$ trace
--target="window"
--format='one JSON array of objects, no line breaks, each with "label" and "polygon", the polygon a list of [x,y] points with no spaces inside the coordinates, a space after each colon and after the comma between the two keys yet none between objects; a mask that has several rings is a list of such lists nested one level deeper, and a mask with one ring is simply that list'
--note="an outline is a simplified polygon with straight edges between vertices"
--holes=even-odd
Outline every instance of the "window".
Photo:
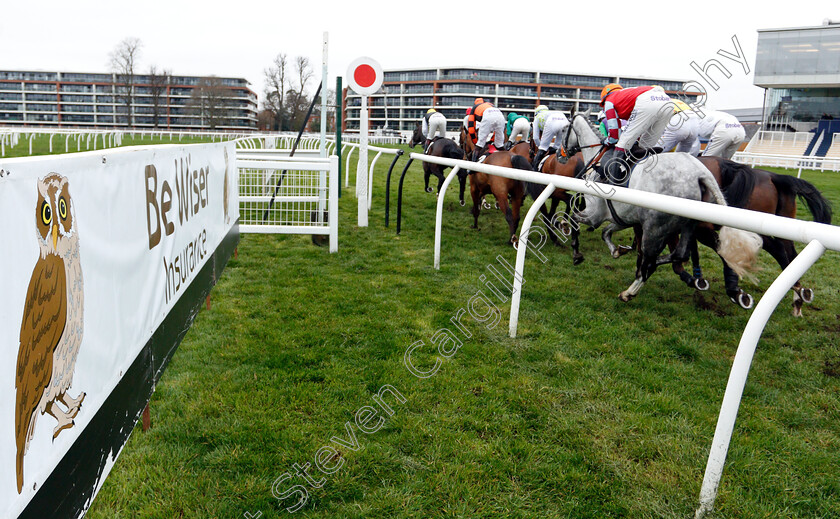
[{"label": "window", "polygon": [[534,83],[536,79],[536,74],[529,72],[501,71],[474,69],[452,69],[442,71],[442,75],[441,79],[455,79],[474,80],[494,82]]},{"label": "window", "polygon": [[479,96],[488,95],[495,95],[496,88],[495,85],[461,83],[460,83],[450,83],[441,85],[439,92],[444,93],[461,93]]},{"label": "window", "polygon": [[96,85],[95,90],[98,93],[112,93],[114,88],[110,85]]},{"label": "window", "polygon": [[86,103],[95,101],[93,96],[76,95],[62,95],[61,98],[62,102],[77,103],[81,102],[82,103]]},{"label": "window", "polygon": [[410,94],[428,94],[433,92],[433,86],[430,82],[425,84],[405,85],[405,93]]},{"label": "window", "polygon": [[61,81],[74,82],[112,82],[112,74],[97,74],[75,73],[61,73]]},{"label": "window", "polygon": [[35,104],[27,103],[25,109],[28,111],[35,111],[56,112],[57,110],[57,105],[53,104]]},{"label": "window", "polygon": [[95,108],[91,105],[82,105],[62,104],[62,112],[93,112]]},{"label": "window", "polygon": [[0,90],[13,90],[18,91],[22,90],[22,86],[21,83],[17,82],[0,82]]},{"label": "window", "polygon": [[500,85],[498,93],[501,95],[514,96],[519,96],[536,97],[537,95],[535,87],[511,86],[504,85]]},{"label": "window", "polygon": [[531,99],[500,98],[498,100],[497,106],[502,109],[521,110],[531,110],[535,108],[535,100]]},{"label": "window", "polygon": [[26,114],[26,121],[38,121],[57,122],[59,116],[51,114]]},{"label": "window", "polygon": [[0,113],[0,120],[9,121],[22,121],[23,119],[23,114],[21,113]]},{"label": "window", "polygon": [[40,101],[51,102],[55,103],[57,100],[57,96],[54,94],[26,94],[26,101]]},{"label": "window", "polygon": [[602,86],[613,81],[613,77],[559,74],[541,73],[540,78],[541,83],[547,84],[566,85]]},{"label": "window", "polygon": [[587,89],[580,89],[579,99],[585,99],[596,100],[600,101],[600,91],[593,89],[591,90]]},{"label": "window", "polygon": [[84,115],[62,114],[62,122],[85,122],[94,123],[94,115]]},{"label": "window", "polygon": [[575,97],[576,93],[575,89],[568,88],[546,87],[542,87],[541,90],[541,95],[543,98],[548,97],[562,97],[571,98]]},{"label": "window", "polygon": [[24,105],[20,104],[4,103],[0,103],[0,111],[21,111]]},{"label": "window", "polygon": [[96,111],[100,113],[113,113],[114,111],[114,107],[110,105],[99,105],[96,107]]},{"label": "window", "polygon": [[96,98],[96,102],[99,103],[112,103],[115,101],[114,100],[113,96],[109,96],[97,95]]},{"label": "window", "polygon": [[27,91],[49,91],[56,92],[56,84],[29,83],[25,83],[23,88]]},{"label": "window", "polygon": [[22,100],[22,94],[16,93],[0,93],[0,100],[5,100],[9,101]]},{"label": "window", "polygon": [[384,72],[384,82],[394,82],[398,81],[405,82],[413,82],[427,80],[433,80],[437,79],[437,74],[435,70],[419,70],[417,71]]},{"label": "window", "polygon": [[62,92],[81,92],[88,93],[93,92],[93,85],[85,85],[65,84],[61,84],[59,90]]}]

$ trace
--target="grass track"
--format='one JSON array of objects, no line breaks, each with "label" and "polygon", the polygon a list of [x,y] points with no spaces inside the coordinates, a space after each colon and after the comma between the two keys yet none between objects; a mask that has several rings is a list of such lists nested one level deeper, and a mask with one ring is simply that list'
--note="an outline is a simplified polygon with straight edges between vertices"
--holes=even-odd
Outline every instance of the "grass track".
[{"label": "grass track", "polygon": [[[339,253],[330,255],[302,236],[243,236],[237,259],[231,261],[213,293],[213,310],[201,312],[163,377],[151,401],[153,429],[131,437],[87,517],[222,518],[261,511],[264,517],[285,517],[294,497],[279,503],[271,494],[272,482],[296,463],[312,463],[317,450],[335,435],[345,436],[344,423],[384,384],[394,385],[407,399],[379,432],[358,435],[360,451],[340,450],[344,465],[311,494],[299,517],[522,517],[545,518],[690,517],[694,510],[722,396],[740,334],[749,316],[725,297],[720,263],[708,249],[700,249],[711,290],[700,295],[689,290],[667,269],[660,269],[632,303],[621,303],[615,296],[632,281],[635,258],[610,259],[596,232],[581,235],[586,262],[573,268],[568,247],[550,248],[546,264],[528,259],[518,339],[506,337],[509,304],[500,304],[501,322],[490,330],[468,317],[463,320],[472,335],[432,378],[412,377],[402,363],[407,346],[421,339],[427,344],[412,355],[417,366],[430,370],[435,361],[429,339],[483,286],[479,278],[499,254],[513,264],[515,251],[504,244],[508,228],[497,210],[480,215],[481,231],[470,230],[471,218],[450,190],[444,218],[442,269],[432,269],[434,197],[423,192],[420,164],[413,165],[407,178],[402,236],[382,226],[385,160],[375,174],[374,205],[368,229],[355,227],[356,201],[348,188],[340,204]],[[799,320],[791,317],[789,295],[768,324],[753,362],[717,502],[717,517],[840,517],[840,346],[840,289],[837,254],[829,251],[806,276],[804,285],[816,288],[816,299]],[[802,172],[840,208],[840,177],[835,173]],[[765,252],[758,285],[743,284],[758,299],[779,270]],[[306,481],[296,475],[279,489]]]}]

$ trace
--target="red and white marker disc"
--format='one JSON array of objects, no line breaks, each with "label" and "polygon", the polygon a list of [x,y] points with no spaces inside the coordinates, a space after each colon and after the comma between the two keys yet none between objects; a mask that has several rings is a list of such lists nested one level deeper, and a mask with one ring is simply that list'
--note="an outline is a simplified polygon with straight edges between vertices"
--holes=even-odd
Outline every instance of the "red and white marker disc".
[{"label": "red and white marker disc", "polygon": [[378,91],[382,84],[384,79],[384,75],[381,67],[377,61],[368,57],[360,57],[353,61],[348,67],[346,76],[349,85],[357,94],[368,96],[373,94]]}]

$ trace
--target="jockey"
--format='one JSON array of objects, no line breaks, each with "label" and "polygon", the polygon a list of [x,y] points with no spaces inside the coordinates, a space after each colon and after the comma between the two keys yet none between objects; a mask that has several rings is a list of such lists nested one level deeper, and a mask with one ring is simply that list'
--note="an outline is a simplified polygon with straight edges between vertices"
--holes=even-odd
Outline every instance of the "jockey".
[{"label": "jockey", "polygon": [[501,111],[492,104],[483,100],[483,98],[476,98],[473,107],[468,110],[465,127],[466,127],[468,135],[476,146],[476,148],[473,153],[473,160],[475,160],[485,152],[485,146],[490,135],[494,133],[494,143],[497,149],[502,149],[504,142],[504,136],[505,118]]},{"label": "jockey", "polygon": [[520,136],[522,141],[527,141],[530,133],[530,125],[527,117],[513,112],[508,115],[505,133],[509,136],[505,144],[505,150],[510,150],[515,141],[515,137]]},{"label": "jockey", "polygon": [[445,138],[446,134],[446,126],[447,122],[445,116],[431,107],[422,118],[422,125],[421,129],[422,133],[425,138],[424,150],[427,150],[431,142],[437,133],[441,138]]},{"label": "jockey", "polygon": [[[608,133],[605,144],[616,146],[611,155],[602,159],[608,181],[618,184],[624,184],[629,178],[628,152],[637,142],[641,148],[651,148],[658,142],[673,113],[673,102],[661,87],[645,86],[624,89],[620,84],[611,83],[602,88],[600,104],[603,108],[606,116],[606,128]],[[619,131],[621,119],[627,119],[627,125]],[[638,160],[643,157],[631,157]]]},{"label": "jockey", "polygon": [[680,100],[674,100],[674,114],[669,121],[662,136],[657,144],[657,147],[662,147],[664,151],[668,152],[676,147],[675,151],[689,153],[694,156],[698,156],[700,145],[698,134],[698,125],[699,119],[697,115],[687,104]]},{"label": "jockey", "polygon": [[728,113],[712,110],[703,110],[703,118],[698,113],[698,137],[706,139],[710,139],[704,151],[702,156],[717,156],[727,159],[731,158],[745,138],[745,130],[736,117]]},{"label": "jockey", "polygon": [[[535,110],[535,116],[533,122],[533,126],[532,137],[535,142],[539,142],[538,150],[532,162],[532,166],[536,171],[540,162],[544,156],[555,152],[557,147],[561,146],[563,135],[568,128],[570,123],[566,117],[562,112],[549,110],[545,105],[539,105]],[[552,140],[553,138],[556,146],[549,148]]]}]

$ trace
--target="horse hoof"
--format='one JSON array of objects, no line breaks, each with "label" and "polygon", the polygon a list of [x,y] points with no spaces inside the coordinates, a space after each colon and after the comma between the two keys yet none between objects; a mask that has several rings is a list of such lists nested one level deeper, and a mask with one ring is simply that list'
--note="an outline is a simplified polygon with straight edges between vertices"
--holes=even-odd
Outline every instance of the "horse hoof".
[{"label": "horse hoof", "polygon": [[499,209],[499,205],[498,202],[494,202],[494,207],[495,209]]},{"label": "horse hoof", "polygon": [[492,207],[489,203],[485,202],[483,202],[482,207],[482,209],[487,210],[491,209]]},{"label": "horse hoof", "polygon": [[693,287],[700,291],[705,291],[709,290],[710,286],[709,282],[703,278],[693,278]]},{"label": "horse hoof", "polygon": [[434,192],[432,191],[434,190],[430,187],[426,187],[428,188],[425,188],[425,192],[430,193]]},{"label": "horse hoof", "polygon": [[629,302],[634,296],[629,294],[625,291],[624,291],[619,294],[619,299],[624,302]]},{"label": "horse hoof", "polygon": [[801,302],[797,305],[795,302],[793,307],[792,314],[795,317],[802,317]]},{"label": "horse hoof", "polygon": [[574,255],[573,258],[573,265],[577,265],[581,264],[584,260],[584,256],[582,255]]},{"label": "horse hoof", "polygon": [[611,255],[614,259],[618,259],[621,255],[621,254],[618,249],[612,251]]},{"label": "horse hoof", "polygon": [[814,294],[813,289],[808,288],[804,288],[800,290],[800,296],[803,302],[808,303],[812,303],[814,298]]},{"label": "horse hoof", "polygon": [[730,297],[730,299],[733,303],[738,304],[742,308],[747,310],[752,308],[754,303],[753,297],[749,294],[741,290],[739,294],[735,297]]},{"label": "horse hoof", "polygon": [[465,202],[464,200],[460,200],[459,202],[460,206],[464,207],[465,206]]}]

